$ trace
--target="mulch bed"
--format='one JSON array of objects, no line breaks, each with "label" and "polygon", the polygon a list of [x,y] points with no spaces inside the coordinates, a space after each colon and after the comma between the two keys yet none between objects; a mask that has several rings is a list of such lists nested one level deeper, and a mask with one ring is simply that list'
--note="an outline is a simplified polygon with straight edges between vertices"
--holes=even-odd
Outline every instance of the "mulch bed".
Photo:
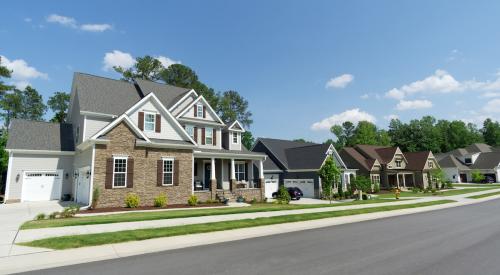
[{"label": "mulch bed", "polygon": [[152,206],[142,206],[135,208],[117,207],[99,208],[95,209],[83,210],[78,213],[82,214],[98,213],[115,212],[132,211],[143,210],[154,210],[177,209],[181,209],[188,208],[192,209],[208,207],[222,206],[226,205],[222,203],[212,203],[210,204],[199,204],[195,206],[190,206],[186,204],[175,204],[166,206],[161,208]]}]

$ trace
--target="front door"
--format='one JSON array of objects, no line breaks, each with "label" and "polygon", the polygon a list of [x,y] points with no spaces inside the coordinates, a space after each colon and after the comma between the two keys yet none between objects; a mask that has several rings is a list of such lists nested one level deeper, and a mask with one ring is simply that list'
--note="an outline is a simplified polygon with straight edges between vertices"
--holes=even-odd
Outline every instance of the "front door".
[{"label": "front door", "polygon": [[204,189],[210,189],[210,185],[211,171],[211,163],[205,163],[204,166]]},{"label": "front door", "polygon": [[467,182],[467,175],[465,174],[460,174],[460,182],[465,183]]}]

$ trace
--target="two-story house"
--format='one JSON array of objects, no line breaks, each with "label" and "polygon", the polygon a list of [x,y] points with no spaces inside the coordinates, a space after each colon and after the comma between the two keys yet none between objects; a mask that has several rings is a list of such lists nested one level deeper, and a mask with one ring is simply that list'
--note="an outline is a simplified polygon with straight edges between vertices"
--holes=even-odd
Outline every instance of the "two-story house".
[{"label": "two-story house", "polygon": [[92,200],[92,191],[97,188],[100,192],[98,207],[122,207],[127,193],[136,193],[141,200],[141,205],[152,205],[155,196],[167,194],[169,204],[184,204],[193,193],[202,201],[216,198],[219,193],[260,200],[264,197],[264,185],[263,164],[266,154],[248,151],[242,144],[241,135],[246,131],[238,121],[224,123],[204,98],[193,90],[137,79],[133,83],[75,72],[72,88],[67,123],[61,124],[21,120],[16,119],[11,122],[7,147],[10,157],[7,175],[6,202],[68,199],[72,199],[81,204],[88,205]]}]

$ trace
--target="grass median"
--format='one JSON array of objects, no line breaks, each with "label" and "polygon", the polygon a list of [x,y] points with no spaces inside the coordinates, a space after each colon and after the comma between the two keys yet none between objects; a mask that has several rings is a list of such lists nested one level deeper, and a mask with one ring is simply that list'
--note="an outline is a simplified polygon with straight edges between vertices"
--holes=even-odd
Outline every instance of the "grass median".
[{"label": "grass median", "polygon": [[130,230],[115,232],[56,237],[32,241],[19,244],[24,246],[40,247],[59,250],[83,247],[143,240],[166,237],[202,233],[269,225],[305,221],[370,213],[388,211],[421,207],[444,204],[454,202],[453,200],[441,200],[403,205],[398,205],[382,206],[369,208],[334,211],[327,212],[287,215],[272,217],[239,220],[188,225],[184,225],[169,227],[148,229]]},{"label": "grass median", "polygon": [[[429,192],[425,193],[421,192],[415,193],[411,191],[405,191],[400,193],[400,198],[411,197],[444,197],[472,193],[484,191],[488,190],[499,189],[499,187],[492,187],[489,186],[485,187],[473,187],[461,189],[454,189],[440,190],[436,193]],[[393,198],[396,196],[392,193],[387,193],[381,194],[376,198],[382,199],[387,198]]]},{"label": "grass median", "polygon": [[467,198],[473,199],[477,199],[493,196],[500,195],[500,191],[498,192],[486,193],[484,194],[476,195],[468,197]]},{"label": "grass median", "polygon": [[317,204],[305,205],[294,204],[284,205],[269,203],[257,204],[247,207],[226,207],[206,209],[180,210],[141,212],[114,214],[95,216],[88,216],[60,219],[35,220],[24,223],[20,228],[21,230],[43,228],[73,226],[99,224],[105,224],[125,222],[168,219],[194,217],[218,215],[237,214],[243,213],[262,212],[289,210],[305,209],[327,207],[336,207],[353,205],[392,202],[396,202],[396,200],[386,200],[372,199],[374,200],[356,201],[341,203],[325,204]]}]

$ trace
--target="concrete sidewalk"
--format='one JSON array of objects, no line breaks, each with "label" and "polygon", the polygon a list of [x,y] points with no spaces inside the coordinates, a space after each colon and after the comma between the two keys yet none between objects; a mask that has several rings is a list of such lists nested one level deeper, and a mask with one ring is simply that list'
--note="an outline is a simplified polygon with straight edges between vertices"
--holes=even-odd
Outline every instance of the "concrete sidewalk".
[{"label": "concrete sidewalk", "polygon": [[410,214],[436,210],[472,204],[500,198],[500,194],[482,199],[470,200],[440,205],[365,214],[300,222],[281,224],[215,232],[153,239],[142,241],[138,241],[108,245],[56,251],[50,251],[32,254],[10,257],[0,258],[0,273],[10,273],[27,271],[81,263],[126,257],[130,256],[182,248],[251,238],[331,226]]},{"label": "concrete sidewalk", "polygon": [[395,205],[402,205],[444,199],[437,197],[427,197],[416,200],[403,200],[395,202],[390,202],[342,206],[314,208],[306,209],[288,210],[261,212],[246,213],[206,216],[170,219],[154,220],[131,222],[74,226],[20,230],[17,235],[14,243],[19,243],[53,237],[88,234],[129,230],[167,227],[192,224],[210,223],[214,222],[229,221],[288,215],[314,213],[338,211],[353,209],[359,209]]}]

